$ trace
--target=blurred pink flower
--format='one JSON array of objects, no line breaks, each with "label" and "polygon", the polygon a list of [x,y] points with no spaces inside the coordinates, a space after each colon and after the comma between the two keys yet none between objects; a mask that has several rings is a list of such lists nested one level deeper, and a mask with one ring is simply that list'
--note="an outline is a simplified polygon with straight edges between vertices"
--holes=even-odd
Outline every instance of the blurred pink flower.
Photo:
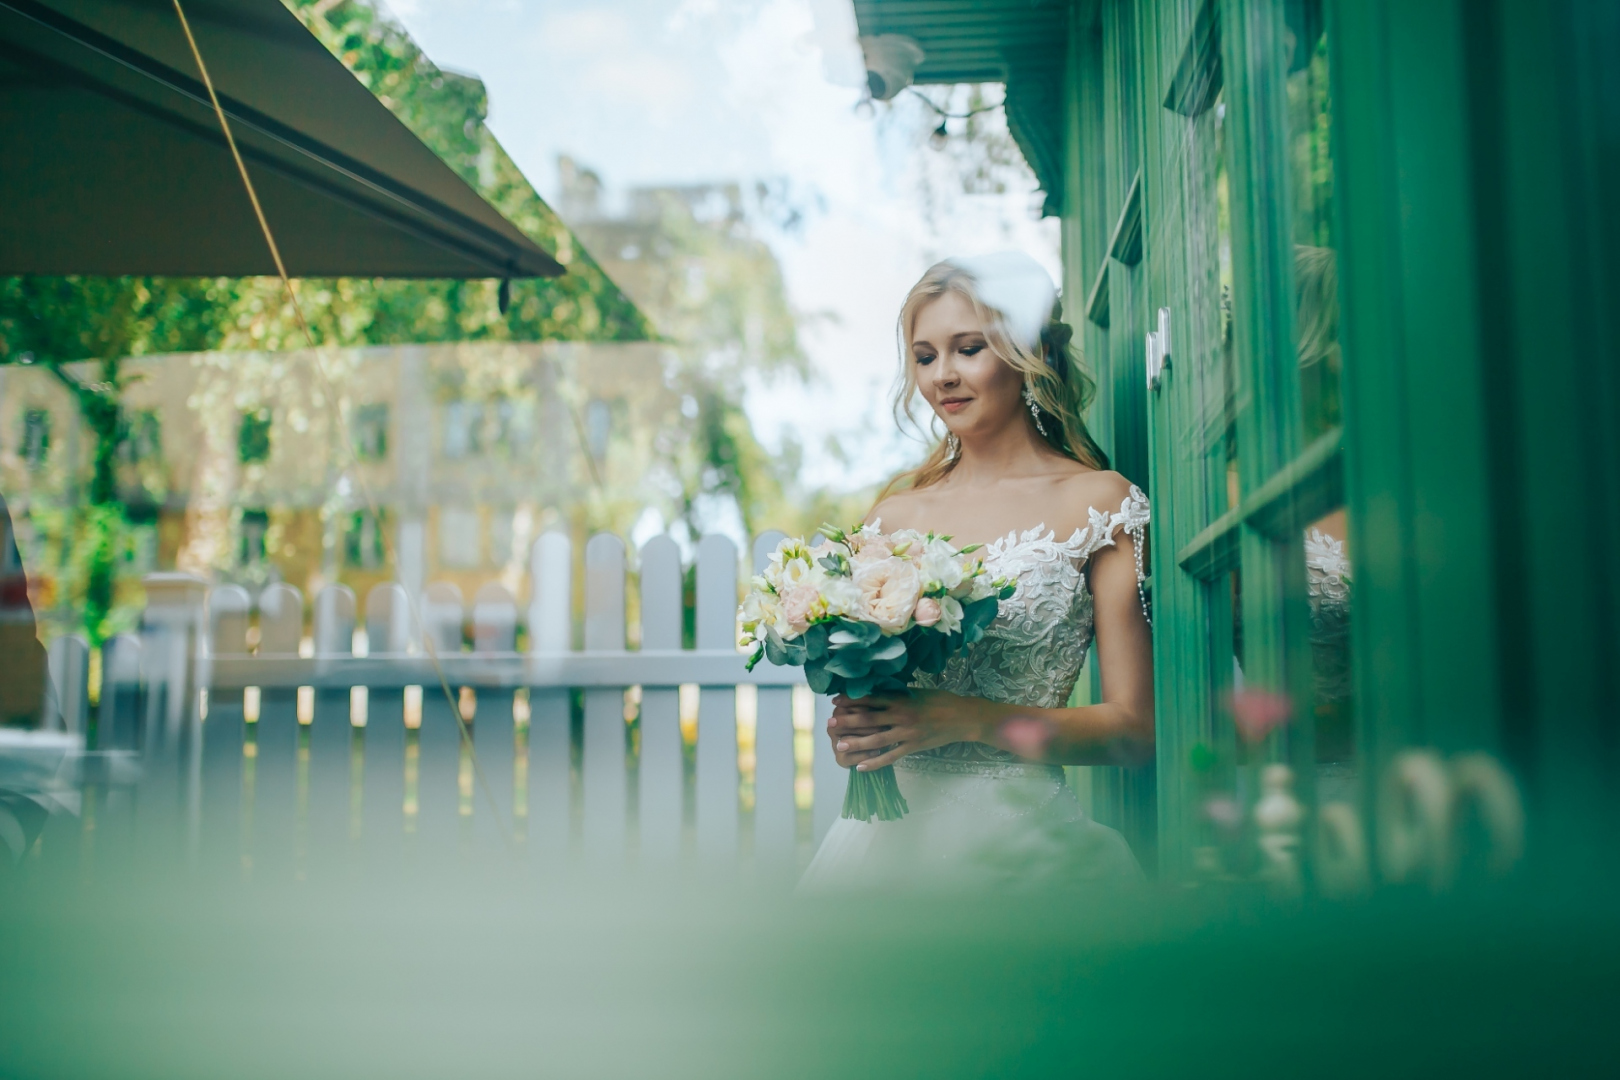
[{"label": "blurred pink flower", "polygon": [[1262,741],[1272,730],[1289,722],[1293,715],[1293,702],[1286,695],[1260,690],[1242,690],[1228,694],[1226,704],[1232,714],[1235,726],[1244,741],[1252,744]]},{"label": "blurred pink flower", "polygon": [[912,617],[918,626],[930,627],[938,623],[943,614],[941,606],[937,599],[930,597],[919,598]]},{"label": "blurred pink flower", "polygon": [[1041,719],[1023,717],[1010,720],[1001,725],[1000,734],[1010,747],[1021,757],[1032,759],[1040,758],[1053,737],[1051,725]]}]

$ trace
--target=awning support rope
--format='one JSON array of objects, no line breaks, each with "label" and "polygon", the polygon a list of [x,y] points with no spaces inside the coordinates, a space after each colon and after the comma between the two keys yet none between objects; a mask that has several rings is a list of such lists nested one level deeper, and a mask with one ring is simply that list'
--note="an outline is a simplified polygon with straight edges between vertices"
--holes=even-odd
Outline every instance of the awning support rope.
[{"label": "awning support rope", "polygon": [[[393,565],[398,568],[397,552],[391,537],[381,527],[382,517],[355,452],[355,444],[343,414],[340,397],[300,306],[296,292],[217,93],[180,0],[172,0],[181,26],[280,278],[288,296],[297,323],[314,356],[316,369],[325,384],[326,394],[336,416],[341,440],[348,451],[353,474]],[[515,843],[512,828],[499,808],[479,762],[469,729],[437,655],[437,649],[422,620],[417,600],[407,592],[407,601],[416,630],[435,672],[438,683],[457,725],[461,743],[468,754],[478,786],[483,792],[504,838],[509,845]]]}]

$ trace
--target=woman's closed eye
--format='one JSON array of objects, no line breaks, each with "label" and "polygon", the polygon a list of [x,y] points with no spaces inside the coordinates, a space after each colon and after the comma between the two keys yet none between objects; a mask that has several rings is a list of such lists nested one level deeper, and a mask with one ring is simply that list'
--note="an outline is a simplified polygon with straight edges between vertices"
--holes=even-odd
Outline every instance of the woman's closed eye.
[{"label": "woman's closed eye", "polygon": [[915,357],[916,363],[920,366],[925,366],[932,362],[936,357],[932,354],[917,354]]},{"label": "woman's closed eye", "polygon": [[962,347],[959,351],[963,356],[970,357],[976,355],[983,350],[985,346],[981,344],[975,344]]}]

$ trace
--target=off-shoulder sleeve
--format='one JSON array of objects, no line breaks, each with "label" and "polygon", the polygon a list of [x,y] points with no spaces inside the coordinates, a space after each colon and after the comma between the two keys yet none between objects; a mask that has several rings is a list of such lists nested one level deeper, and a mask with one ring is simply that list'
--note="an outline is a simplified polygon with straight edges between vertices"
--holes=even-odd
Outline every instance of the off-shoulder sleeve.
[{"label": "off-shoulder sleeve", "polygon": [[1151,507],[1146,495],[1136,485],[1132,484],[1116,519],[1124,532],[1132,538],[1139,598],[1144,617],[1151,626],[1151,612],[1145,589],[1144,550],[1151,518]]},{"label": "off-shoulder sleeve", "polygon": [[1144,548],[1151,519],[1151,506],[1146,496],[1137,485],[1132,484],[1118,511],[1112,514],[1105,514],[1095,509],[1090,510],[1091,520],[1088,530],[1090,542],[1083,554],[1088,558],[1098,549],[1116,544],[1116,534],[1122,531],[1133,539],[1133,544],[1139,599],[1144,616],[1151,626],[1151,614],[1145,588]]}]

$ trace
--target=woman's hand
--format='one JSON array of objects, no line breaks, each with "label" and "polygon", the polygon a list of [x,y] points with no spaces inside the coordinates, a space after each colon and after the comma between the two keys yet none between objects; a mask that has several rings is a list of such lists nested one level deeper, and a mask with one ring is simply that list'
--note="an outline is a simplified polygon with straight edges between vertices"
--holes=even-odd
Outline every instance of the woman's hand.
[{"label": "woman's hand", "polygon": [[1006,707],[981,699],[968,698],[938,690],[917,690],[906,696],[874,696],[855,700],[841,695],[834,698],[835,709],[827,725],[838,764],[868,771],[891,764],[910,753],[960,741],[984,741],[987,732],[995,730],[999,712]]}]

